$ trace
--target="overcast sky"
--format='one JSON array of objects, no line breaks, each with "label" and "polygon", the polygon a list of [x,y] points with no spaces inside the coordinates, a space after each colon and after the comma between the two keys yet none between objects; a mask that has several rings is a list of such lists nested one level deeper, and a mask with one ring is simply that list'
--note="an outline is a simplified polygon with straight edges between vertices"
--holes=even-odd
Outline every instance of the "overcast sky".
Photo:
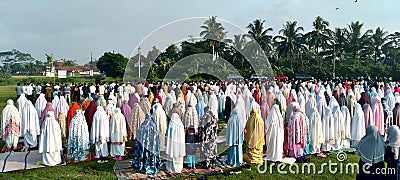
[{"label": "overcast sky", "polygon": [[[359,20],[364,23],[364,29],[374,29],[379,26],[390,32],[400,31],[400,24],[398,19],[400,15],[400,0],[359,0],[355,2],[351,0],[260,0],[256,1],[244,0],[142,0],[70,0],[66,1],[56,0],[0,0],[0,51],[15,49],[32,54],[35,59],[45,60],[45,53],[54,54],[56,59],[64,58],[76,60],[80,64],[86,64],[90,59],[90,52],[97,60],[105,51],[112,51],[119,52],[126,56],[130,56],[139,43],[150,33],[164,25],[184,18],[217,16],[219,19],[227,21],[244,29],[249,23],[258,18],[266,20],[266,26],[274,28],[275,35],[286,21],[298,21],[298,25],[303,26],[306,31],[312,30],[312,21],[318,15],[329,21],[331,27],[344,27],[351,22]],[[199,36],[192,32],[182,35],[183,32],[178,32],[183,36],[192,35]],[[201,22],[198,26],[198,31],[200,31]]]}]

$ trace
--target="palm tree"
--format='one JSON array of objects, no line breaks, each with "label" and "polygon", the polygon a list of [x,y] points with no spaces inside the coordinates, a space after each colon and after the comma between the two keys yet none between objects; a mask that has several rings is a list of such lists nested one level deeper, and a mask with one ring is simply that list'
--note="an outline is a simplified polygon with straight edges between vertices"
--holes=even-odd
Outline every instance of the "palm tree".
[{"label": "palm tree", "polygon": [[215,51],[215,46],[218,46],[221,41],[223,41],[226,36],[226,33],[224,28],[221,23],[217,22],[216,20],[216,16],[212,16],[207,20],[205,21],[201,27],[204,30],[200,32],[200,36],[203,36],[204,39],[208,39],[210,42],[210,46],[212,47],[213,59],[214,61],[217,54]]},{"label": "palm tree", "polygon": [[367,48],[370,43],[370,39],[369,37],[372,32],[372,30],[368,30],[363,34],[362,35],[361,31],[363,24],[358,21],[354,22],[352,22],[349,26],[348,24],[347,36],[348,42],[349,42],[347,50],[352,56],[353,60],[360,59],[356,57],[363,55],[362,54],[365,56],[365,52],[367,51]]},{"label": "palm tree", "polygon": [[375,30],[375,33],[371,35],[371,40],[374,50],[374,62],[376,63],[383,53],[382,49],[387,42],[388,40],[388,35],[387,37],[388,32],[386,31],[382,31],[384,30],[379,27]]},{"label": "palm tree", "polygon": [[256,19],[246,27],[249,29],[247,37],[248,36],[249,36],[259,44],[264,51],[268,50],[269,51],[273,50],[272,49],[272,45],[271,41],[273,36],[266,34],[274,30],[271,27],[264,29],[264,26],[265,20]]},{"label": "palm tree", "polygon": [[291,22],[290,21],[285,24],[284,24],[282,29],[278,33],[283,35],[278,35],[274,37],[274,40],[277,44],[276,50],[277,50],[279,58],[283,57],[290,58],[291,64],[291,69],[293,66],[293,58],[295,58],[301,51],[306,49],[306,48],[303,43],[303,34],[299,31],[304,31],[303,27],[297,27],[297,21]]},{"label": "palm tree", "polygon": [[332,32],[333,31],[328,28],[329,24],[330,23],[322,18],[323,17],[317,16],[314,21],[313,24],[314,29],[310,32],[305,35],[309,38],[310,47],[311,46],[312,46],[317,54],[319,53],[320,47],[323,51],[324,50],[328,47],[330,39],[330,35]]}]

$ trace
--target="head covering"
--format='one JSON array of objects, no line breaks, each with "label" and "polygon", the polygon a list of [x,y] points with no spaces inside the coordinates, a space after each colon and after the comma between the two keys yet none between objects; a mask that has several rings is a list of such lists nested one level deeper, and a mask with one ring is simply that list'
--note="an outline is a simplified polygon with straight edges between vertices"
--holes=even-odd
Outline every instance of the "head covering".
[{"label": "head covering", "polygon": [[95,101],[91,101],[89,106],[87,108],[84,114],[86,119],[87,125],[88,123],[88,128],[91,129],[92,125],[93,116],[95,113],[97,109],[97,106]]},{"label": "head covering", "polygon": [[387,129],[387,133],[389,142],[388,141],[387,146],[391,147],[391,150],[394,154],[394,158],[397,160],[399,156],[400,140],[400,128],[398,126],[394,125],[392,126],[391,126]]},{"label": "head covering", "polygon": [[[54,111],[52,112],[56,113],[56,112],[53,107],[51,102],[47,102],[46,106],[42,113],[43,114],[47,114],[48,111]],[[45,120],[45,116],[42,116],[40,123],[41,126],[44,120]],[[56,115],[57,114],[55,114],[55,118],[56,120],[58,119]]]},{"label": "head covering", "polygon": [[128,103],[131,108],[133,108],[134,104],[138,103],[139,101],[139,100],[136,95],[135,93],[132,93],[129,99],[129,102]]},{"label": "head covering", "polygon": [[[1,131],[1,135],[2,139],[6,141],[6,146],[9,148],[13,147],[15,148],[17,147],[18,139],[19,135],[20,137],[20,128],[21,116],[17,109],[14,105],[14,101],[10,99],[9,99],[6,106],[5,107],[2,112],[2,121],[0,129]],[[11,138],[12,143],[6,140],[6,138],[10,135],[18,136],[15,138]]]},{"label": "head covering", "polygon": [[69,110],[67,115],[68,125],[68,129],[70,129],[70,124],[72,119],[75,115],[77,110],[80,110],[80,108],[77,102],[73,102]]},{"label": "head covering", "polygon": [[[46,106],[47,102],[47,101],[44,94],[40,94],[35,103],[35,107],[37,111],[37,113],[40,119],[42,117],[42,113]],[[43,116],[45,116],[44,114]]]},{"label": "head covering", "polygon": [[60,117],[60,114],[63,113],[64,113],[65,117],[67,115],[69,108],[68,103],[67,103],[65,98],[62,95],[57,105],[55,111],[56,109],[56,113],[57,117]]},{"label": "head covering", "polygon": [[[168,131],[167,138],[167,144],[166,153],[169,158],[177,158],[182,157],[186,155],[185,150],[185,134],[184,127],[180,118],[178,114],[174,112],[171,116],[171,119],[168,126],[167,133]],[[168,171],[173,172],[179,172],[183,169],[178,165],[176,169],[167,165],[167,167]],[[181,163],[183,163],[182,160]]]},{"label": "head covering", "polygon": [[129,103],[125,100],[124,99],[122,106],[120,107],[121,111],[121,112],[124,116],[127,124],[128,124],[130,116],[131,116],[132,109],[131,108],[128,104]]},{"label": "head covering", "polygon": [[237,145],[241,146],[243,143],[244,135],[242,122],[243,122],[238,114],[238,112],[236,108],[234,109],[233,109],[230,117],[228,121],[228,125],[226,135],[226,144],[229,146]]},{"label": "head covering", "polygon": [[385,146],[385,144],[383,139],[378,130],[375,126],[369,126],[366,130],[366,134],[360,141],[357,146],[357,149],[360,155],[361,160],[365,163],[372,165],[373,164],[378,163],[384,160]]},{"label": "head covering", "polygon": [[265,144],[264,133],[264,122],[262,118],[258,112],[258,110],[254,108],[251,112],[250,115],[249,119],[247,120],[246,127],[247,132],[245,136],[249,148],[254,148],[259,146],[263,146]]},{"label": "head covering", "polygon": [[110,126],[107,114],[102,106],[97,106],[95,114],[93,116],[92,126],[91,130],[90,141],[92,144],[103,144],[109,141],[110,133],[109,128]]},{"label": "head covering", "polygon": [[48,111],[48,112],[42,126],[40,138],[39,143],[39,153],[51,154],[54,155],[54,159],[42,162],[44,163],[42,164],[49,165],[56,165],[60,163],[61,163],[60,152],[61,150],[62,152],[62,145],[61,130],[59,125],[56,119],[55,120],[55,115],[53,111]]}]

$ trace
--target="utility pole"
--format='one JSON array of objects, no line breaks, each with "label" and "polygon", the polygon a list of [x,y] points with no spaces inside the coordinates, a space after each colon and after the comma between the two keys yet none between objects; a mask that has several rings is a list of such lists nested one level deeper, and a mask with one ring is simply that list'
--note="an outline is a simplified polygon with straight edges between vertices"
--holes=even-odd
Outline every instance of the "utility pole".
[{"label": "utility pole", "polygon": [[139,46],[138,51],[138,76],[140,80],[140,74],[141,66],[140,53],[140,49],[141,49]]},{"label": "utility pole", "polygon": [[90,68],[92,71],[93,67],[92,68],[93,65],[93,53],[91,52],[90,64]]},{"label": "utility pole", "polygon": [[335,65],[336,55],[335,48],[336,44],[335,42],[333,49],[333,78],[335,78]]}]

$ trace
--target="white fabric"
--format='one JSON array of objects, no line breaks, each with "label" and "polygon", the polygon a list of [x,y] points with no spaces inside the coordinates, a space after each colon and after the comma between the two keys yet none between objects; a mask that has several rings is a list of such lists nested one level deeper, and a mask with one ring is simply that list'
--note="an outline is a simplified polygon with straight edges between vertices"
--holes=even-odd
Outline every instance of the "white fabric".
[{"label": "white fabric", "polygon": [[110,123],[110,139],[111,143],[110,154],[112,157],[119,156],[123,156],[124,154],[125,146],[125,142],[127,139],[126,122],[125,118],[121,112],[120,108],[116,108],[113,116]]},{"label": "white fabric", "polygon": [[159,134],[160,144],[160,150],[164,151],[166,147],[165,144],[165,138],[167,126],[167,117],[165,112],[163,109],[161,104],[159,103],[155,103],[157,104],[153,105],[153,114],[154,120],[157,126]]},{"label": "white fabric", "polygon": [[98,106],[96,111],[93,117],[92,126],[90,136],[90,143],[95,145],[96,156],[97,158],[102,157],[107,157],[108,155],[108,151],[107,142],[109,142],[110,133],[109,129],[110,125],[109,123],[108,116],[102,106]]},{"label": "white fabric", "polygon": [[218,100],[215,94],[211,93],[210,97],[209,98],[208,105],[210,109],[210,110],[214,116],[218,117]]},{"label": "white fabric", "polygon": [[277,161],[281,161],[283,157],[283,153],[284,133],[283,118],[278,105],[273,105],[270,112],[267,117],[266,121],[265,122],[265,144],[267,148],[266,155],[268,156],[269,160],[276,162]]},{"label": "white fabric", "polygon": [[183,167],[183,158],[186,154],[185,149],[185,136],[184,127],[180,119],[178,114],[174,113],[173,115],[172,113],[171,119],[169,123],[167,133],[168,131],[167,140],[167,146],[166,153],[168,157],[168,162],[167,160],[166,168],[169,172],[178,173],[182,171]]},{"label": "white fabric", "polygon": [[353,143],[353,147],[354,146],[358,143],[357,142],[361,140],[361,138],[365,136],[366,132],[365,124],[364,115],[362,108],[360,104],[356,103],[354,106],[355,108],[354,115],[351,122],[351,140],[352,140],[356,143]]},{"label": "white fabric", "polygon": [[321,121],[321,117],[316,107],[313,107],[310,112],[309,120],[310,128],[310,135],[311,145],[310,152],[311,154],[320,153],[320,149],[321,145],[325,142],[325,140],[322,123]]},{"label": "white fabric", "polygon": [[45,96],[44,94],[40,94],[36,101],[35,106],[35,107],[37,111],[37,113],[39,117],[40,120],[42,116],[42,113],[44,110],[46,106],[47,102],[46,98],[45,100]]},{"label": "white fabric", "polygon": [[1,135],[4,139],[2,140],[5,141],[8,148],[12,148],[10,147],[16,148],[18,143],[18,138],[20,137],[20,129],[19,130],[16,134],[12,133],[8,134],[8,136],[5,136],[5,131],[10,121],[10,119],[12,119],[16,126],[20,128],[19,126],[20,126],[21,116],[18,110],[14,105],[13,99],[12,101],[11,99],[7,101],[7,105],[4,108],[2,112],[2,121],[0,129],[1,131]]},{"label": "white fabric", "polygon": [[351,116],[349,110],[346,106],[342,106],[341,108],[343,120],[344,130],[344,136],[342,137],[343,141],[342,145],[344,149],[345,148],[350,148],[351,132]]},{"label": "white fabric", "polygon": [[61,155],[62,147],[61,130],[59,125],[55,118],[54,112],[50,111],[47,114],[47,116],[44,121],[42,126],[39,147],[39,153],[42,153],[42,162],[44,165],[53,166],[57,165],[57,164],[61,163]]},{"label": "white fabric", "polygon": [[37,145],[37,137],[40,133],[39,118],[37,114],[37,112],[31,101],[26,101],[25,105],[22,107],[22,111],[21,128],[21,134],[24,138],[24,148],[32,147],[36,147]]},{"label": "white fabric", "polygon": [[52,101],[52,105],[54,109],[56,109],[60,99],[59,98],[58,96],[55,96]]}]

